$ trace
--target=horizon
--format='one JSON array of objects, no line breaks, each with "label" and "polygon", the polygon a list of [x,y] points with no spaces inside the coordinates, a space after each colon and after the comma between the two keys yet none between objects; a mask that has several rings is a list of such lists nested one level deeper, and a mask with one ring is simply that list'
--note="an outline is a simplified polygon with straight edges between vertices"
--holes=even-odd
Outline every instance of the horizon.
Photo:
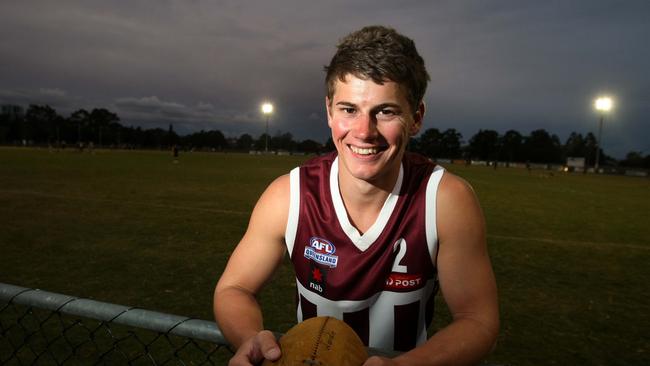
[{"label": "horizon", "polygon": [[124,123],[145,128],[164,128],[172,122],[179,133],[217,129],[229,136],[264,133],[264,117],[259,107],[267,100],[275,105],[268,133],[290,132],[299,139],[321,140],[329,136],[325,117],[323,65],[328,63],[340,38],[364,25],[376,24],[378,19],[414,40],[432,78],[425,97],[427,108],[423,128],[455,129],[468,137],[480,129],[493,129],[501,134],[512,129],[524,134],[542,128],[565,141],[571,132],[597,134],[599,114],[592,105],[597,97],[609,94],[614,100],[614,107],[606,116],[601,140],[603,149],[618,159],[633,151],[647,154],[650,150],[650,99],[649,48],[645,46],[650,29],[646,16],[650,11],[650,1],[579,0],[570,2],[520,2],[512,0],[399,4],[386,1],[378,2],[311,4],[290,0],[262,4],[216,3],[201,1],[190,3],[91,3],[75,1],[62,4],[39,0],[32,2],[7,2],[0,4],[0,55],[4,66],[0,71],[0,104],[49,104],[60,113],[96,106],[118,113]]}]

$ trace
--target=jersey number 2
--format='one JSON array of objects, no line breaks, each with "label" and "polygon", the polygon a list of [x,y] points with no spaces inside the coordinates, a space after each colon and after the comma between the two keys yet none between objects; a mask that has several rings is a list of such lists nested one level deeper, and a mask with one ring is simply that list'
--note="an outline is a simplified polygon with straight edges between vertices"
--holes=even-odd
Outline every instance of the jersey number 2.
[{"label": "jersey number 2", "polygon": [[398,250],[399,246],[399,251],[396,257],[392,268],[392,272],[399,273],[407,273],[407,266],[399,264],[406,255],[407,248],[406,241],[402,238],[401,238],[395,242],[393,250],[394,252]]}]

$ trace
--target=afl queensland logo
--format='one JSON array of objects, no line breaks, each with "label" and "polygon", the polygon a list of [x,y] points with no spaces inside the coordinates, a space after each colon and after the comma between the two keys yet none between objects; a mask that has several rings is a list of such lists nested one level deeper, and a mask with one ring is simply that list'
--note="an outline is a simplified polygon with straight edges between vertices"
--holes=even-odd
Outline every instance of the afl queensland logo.
[{"label": "afl queensland logo", "polygon": [[312,237],[309,242],[309,246],[305,246],[304,256],[308,259],[311,259],[318,263],[328,266],[332,268],[336,267],[338,263],[338,256],[334,255],[336,249],[334,245],[327,240],[320,238],[316,237]]}]

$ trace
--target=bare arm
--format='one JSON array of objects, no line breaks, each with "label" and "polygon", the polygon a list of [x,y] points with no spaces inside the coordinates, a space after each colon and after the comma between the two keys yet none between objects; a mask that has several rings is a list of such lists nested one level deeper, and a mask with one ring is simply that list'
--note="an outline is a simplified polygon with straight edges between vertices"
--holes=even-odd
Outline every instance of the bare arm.
[{"label": "bare arm", "polygon": [[[289,176],[282,176],[274,181],[261,196],[253,211],[247,231],[233,252],[215,290],[214,297],[214,314],[219,327],[231,344],[238,348],[247,343],[247,347],[251,347],[251,340],[258,336],[264,328],[261,309],[256,300],[256,296],[263,286],[272,276],[276,268],[280,265],[285,252],[284,235],[287,220],[289,200]],[[274,339],[270,332],[264,332],[262,348],[274,347]],[[257,359],[259,355],[248,355],[250,359]],[[251,349],[244,352],[257,352]]]},{"label": "bare arm", "polygon": [[470,186],[460,178],[445,172],[438,191],[437,208],[437,222],[439,241],[439,250],[437,262],[440,285],[445,300],[453,316],[453,322],[435,334],[424,344],[391,360],[374,358],[365,365],[470,365],[479,363],[494,347],[499,330],[499,319],[496,283],[487,251],[484,219],[477,200]]}]

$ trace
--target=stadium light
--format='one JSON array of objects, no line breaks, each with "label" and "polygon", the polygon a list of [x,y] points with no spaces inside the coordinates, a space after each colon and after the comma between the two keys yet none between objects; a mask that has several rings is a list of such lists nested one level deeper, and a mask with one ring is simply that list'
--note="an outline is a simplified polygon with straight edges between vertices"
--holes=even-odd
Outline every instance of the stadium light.
[{"label": "stadium light", "polygon": [[613,105],[612,98],[604,96],[596,99],[594,103],[596,110],[600,112],[598,138],[596,141],[596,149],[595,168],[595,172],[598,173],[599,167],[600,150],[600,146],[602,146],[602,128],[604,119],[604,115],[612,109]]},{"label": "stadium light", "polygon": [[269,139],[268,130],[270,115],[272,114],[273,110],[273,105],[267,102],[262,104],[262,111],[263,113],[266,117],[266,129],[265,138],[266,136],[265,145],[265,153],[268,153],[268,145]]},{"label": "stadium light", "polygon": [[596,99],[595,104],[595,108],[598,110],[606,112],[612,109],[612,102],[611,98],[607,97],[600,97]]}]

